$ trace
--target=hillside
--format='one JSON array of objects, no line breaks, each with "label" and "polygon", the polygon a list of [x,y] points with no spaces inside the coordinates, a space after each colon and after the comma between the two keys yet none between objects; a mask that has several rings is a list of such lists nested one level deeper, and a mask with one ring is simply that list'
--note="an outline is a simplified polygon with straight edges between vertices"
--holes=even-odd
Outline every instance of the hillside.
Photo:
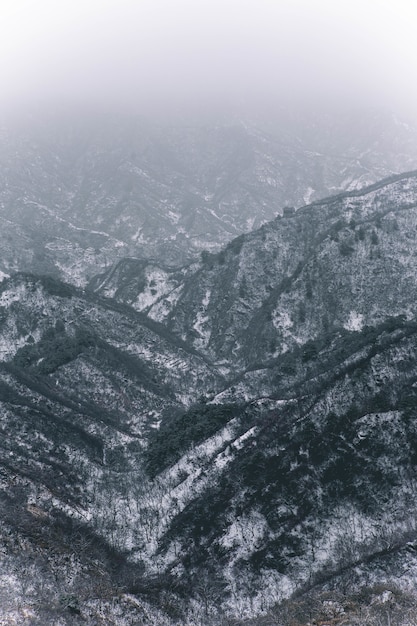
[{"label": "hillside", "polygon": [[209,120],[204,123],[157,123],[138,117],[74,116],[53,114],[7,123],[1,128],[0,169],[1,271],[8,275],[17,271],[30,271],[54,276],[82,287],[97,274],[109,269],[121,258],[147,259],[176,269],[198,259],[202,250],[216,251],[239,234],[250,231],[281,214],[286,206],[300,207],[339,191],[359,188],[392,174],[417,167],[417,130],[389,114],[376,110],[331,113],[282,110],[266,123],[257,119]]},{"label": "hillside", "polygon": [[201,264],[182,273],[164,271],[150,264],[140,267],[132,261],[121,261],[112,271],[91,284],[92,289],[112,296],[148,314],[182,336],[184,340],[207,353],[214,360],[222,359],[239,369],[259,361],[276,357],[295,346],[325,335],[335,329],[360,330],[367,325],[371,326],[390,316],[413,314],[415,305],[410,295],[415,287],[416,266],[414,246],[417,217],[416,197],[417,173],[413,172],[390,178],[358,192],[349,192],[315,203],[286,216],[280,216],[252,233],[235,239],[218,254],[203,253]]},{"label": "hillside", "polygon": [[[417,334],[415,294],[416,283],[417,175],[415,171],[387,178],[366,188],[333,196],[282,216],[179,269],[133,259],[121,260],[84,290],[48,277],[17,273],[0,283],[1,427],[2,568],[1,589],[18,623],[109,623],[200,624],[244,623],[246,619],[279,619],[289,625],[297,605],[300,609],[299,623],[306,624],[310,618],[300,599],[311,597],[311,606],[332,597],[347,611],[348,600],[356,599],[351,622],[377,598],[383,612],[383,592],[392,594],[391,610],[399,609],[397,623],[412,624],[408,606],[417,574],[416,484],[417,450],[416,384]],[[22,561],[22,549],[28,554],[26,566]]]}]

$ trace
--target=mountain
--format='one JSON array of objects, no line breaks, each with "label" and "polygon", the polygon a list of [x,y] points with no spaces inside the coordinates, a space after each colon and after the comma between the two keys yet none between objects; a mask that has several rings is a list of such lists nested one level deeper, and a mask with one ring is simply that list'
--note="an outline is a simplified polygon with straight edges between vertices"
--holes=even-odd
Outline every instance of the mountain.
[{"label": "mountain", "polygon": [[220,439],[208,439],[182,457],[169,469],[164,464],[164,446],[179,426],[165,423],[151,442],[151,473],[165,480],[180,469],[199,486],[195,474],[195,454],[210,477],[209,488],[195,498],[173,519],[160,548],[174,570],[189,584],[210,572],[206,590],[214,603],[222,588],[230,611],[259,611],[274,600],[326,583],[329,588],[394,580],[406,586],[415,573],[414,483],[415,479],[415,405],[416,313],[414,297],[416,272],[415,239],[417,212],[417,172],[389,178],[366,189],[335,196],[268,223],[259,230],[234,240],[221,253],[205,257],[198,270],[185,278],[169,311],[162,314],[159,302],[146,310],[228,373],[229,385],[222,393],[209,396],[209,406],[240,403],[237,437],[231,441],[219,430]]},{"label": "mountain", "polygon": [[240,234],[254,229],[283,212],[285,206],[299,207],[338,191],[362,187],[391,174],[409,170],[417,166],[417,130],[389,114],[375,110],[351,112],[308,112],[300,111],[277,111],[267,124],[254,117],[249,120],[212,120],[191,124],[153,122],[137,117],[50,114],[2,124],[1,133],[0,166],[1,271],[8,275],[16,271],[33,271],[54,276],[81,287],[122,258],[149,259],[177,269],[197,259],[202,250],[215,251]]},{"label": "mountain", "polygon": [[[87,623],[111,624],[123,607],[136,624],[149,613],[157,624],[171,623],[163,609],[164,589],[160,580],[148,573],[145,580],[143,562],[127,562],[127,553],[146,545],[157,519],[157,508],[166,494],[156,483],[153,487],[143,471],[143,458],[148,438],[164,417],[176,414],[208,388],[215,390],[224,388],[224,378],[206,359],[160,325],[129,308],[82,291],[53,279],[24,274],[17,274],[1,283],[0,295],[2,363],[0,367],[1,441],[0,445],[1,551],[1,618],[8,615],[12,623],[73,623],[78,617],[80,605]],[[141,602],[125,593],[114,608],[114,589],[139,593]],[[155,609],[155,598],[160,596],[161,612]],[[152,608],[147,607],[147,597],[152,597]]]},{"label": "mountain", "polygon": [[204,254],[201,262],[181,275],[177,272],[164,272],[150,264],[140,268],[128,260],[122,261],[103,277],[99,277],[91,284],[91,288],[120,300],[140,310],[182,336],[183,340],[202,350],[215,361],[223,360],[239,370],[263,359],[273,359],[291,349],[339,328],[354,331],[400,314],[413,315],[415,305],[409,294],[415,289],[416,273],[414,247],[416,224],[416,171],[385,179],[363,190],[347,192],[315,203],[288,215],[280,216],[252,233],[236,238],[217,254]]},{"label": "mountain", "polygon": [[417,354],[416,287],[417,171],[394,175],[364,188],[347,191],[283,213],[250,233],[241,234],[216,253],[206,251],[182,267],[136,258],[124,258],[92,278],[85,289],[49,276],[17,271],[0,283],[1,522],[0,591],[7,623],[36,624],[198,624],[311,623],[313,619],[372,624],[379,618],[410,626],[415,618],[417,564],[416,489],[417,447]]}]

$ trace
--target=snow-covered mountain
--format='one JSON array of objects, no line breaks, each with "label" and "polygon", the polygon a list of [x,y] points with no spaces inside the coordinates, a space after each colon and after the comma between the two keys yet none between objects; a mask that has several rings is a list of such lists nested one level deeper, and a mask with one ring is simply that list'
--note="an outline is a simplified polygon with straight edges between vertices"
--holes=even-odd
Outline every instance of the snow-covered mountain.
[{"label": "snow-covered mountain", "polygon": [[120,261],[112,270],[97,278],[89,285],[92,289],[131,305],[164,324],[196,348],[203,350],[215,361],[224,359],[233,367],[240,369],[259,361],[280,356],[290,349],[338,328],[359,331],[383,320],[387,315],[414,314],[416,305],[410,295],[415,289],[417,270],[414,252],[417,220],[417,174],[413,172],[387,178],[363,190],[349,192],[320,201],[287,215],[280,216],[253,232],[235,239],[217,254],[203,254],[200,263],[189,267],[181,273],[128,260]]},{"label": "snow-covered mountain", "polygon": [[[412,591],[417,576],[416,481],[417,454],[416,371],[417,355],[416,292],[417,172],[392,176],[361,190],[352,190],[286,213],[181,269],[131,258],[122,259],[81,289],[50,278],[20,272],[0,282],[1,419],[2,583],[8,612],[18,621],[109,623],[200,624],[244,623],[246,618],[274,612],[264,620],[305,624],[332,611],[356,623],[368,612],[394,612],[398,623],[411,625]],[[309,597],[309,609],[300,599]]]},{"label": "snow-covered mountain", "polygon": [[178,268],[198,258],[202,250],[215,251],[238,235],[253,229],[281,214],[286,206],[299,207],[342,190],[359,188],[389,175],[417,168],[417,130],[392,116],[375,110],[354,112],[277,112],[268,123],[257,119],[187,124],[156,124],[140,118],[51,115],[3,125],[1,132],[0,165],[1,272],[8,274],[18,270],[49,274],[80,286],[124,257],[153,259],[160,263]]}]

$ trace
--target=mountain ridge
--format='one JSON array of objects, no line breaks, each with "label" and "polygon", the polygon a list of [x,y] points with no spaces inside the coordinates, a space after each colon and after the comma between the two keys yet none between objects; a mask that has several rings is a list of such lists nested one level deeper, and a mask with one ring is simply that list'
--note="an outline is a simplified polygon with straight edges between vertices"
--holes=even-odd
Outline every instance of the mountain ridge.
[{"label": "mountain ridge", "polygon": [[[2,164],[2,192],[0,196],[0,216],[4,227],[1,243],[4,254],[0,270],[8,275],[19,269],[50,274],[81,286],[122,257],[155,258],[177,268],[198,258],[202,250],[217,251],[235,236],[250,231],[271,219],[287,206],[301,206],[332,192],[365,185],[390,173],[409,169],[417,164],[416,131],[409,127],[405,128],[392,117],[376,111],[363,111],[352,118],[345,114],[330,119],[324,114],[301,114],[292,121],[290,113],[268,124],[236,122],[189,126],[162,126],[137,119],[101,118],[94,120],[82,116],[78,119],[54,117],[48,120],[34,119],[26,124],[5,127],[0,160]],[[329,123],[333,129],[332,138],[327,133]],[[323,156],[327,146],[330,156]]]},{"label": "mountain ridge", "polygon": [[[2,581],[9,597],[22,598],[39,622],[53,615],[67,623],[81,618],[117,624],[118,615],[111,599],[118,598],[126,624],[135,619],[157,624],[214,624],[280,612],[303,593],[318,598],[339,588],[354,596],[378,583],[405,601],[405,595],[417,575],[416,526],[417,416],[416,412],[417,310],[412,295],[416,290],[417,174],[415,170],[373,184],[368,189],[343,193],[274,219],[253,232],[239,236],[216,254],[206,253],[184,269],[159,268],[156,263],[122,258],[105,276],[96,275],[86,290],[53,278],[17,273],[0,282],[1,409],[0,496],[4,505],[1,559],[14,575]],[[21,545],[28,545],[31,576],[43,578],[44,588],[35,585],[38,604],[31,593],[22,591],[25,569],[18,552]],[[60,560],[59,541],[69,561]],[[86,545],[92,553],[82,556]]]}]

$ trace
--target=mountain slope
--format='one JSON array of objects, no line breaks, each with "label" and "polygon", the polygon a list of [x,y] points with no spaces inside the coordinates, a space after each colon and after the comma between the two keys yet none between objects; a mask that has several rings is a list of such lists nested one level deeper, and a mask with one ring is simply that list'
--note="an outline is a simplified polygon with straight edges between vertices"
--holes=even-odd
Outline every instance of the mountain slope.
[{"label": "mountain slope", "polygon": [[[237,445],[227,447],[213,463],[227,468],[206,493],[195,499],[178,515],[165,537],[164,548],[171,555],[172,567],[184,577],[198,577],[211,568],[220,578],[230,594],[227,601],[236,611],[236,602],[246,609],[258,611],[272,600],[278,601],[289,593],[341,577],[352,588],[369,580],[406,582],[416,574],[416,562],[412,550],[406,550],[416,542],[415,513],[416,422],[415,401],[416,324],[399,319],[363,333],[348,332],[321,350],[313,360],[306,362],[301,353],[291,355],[283,366],[268,369],[268,383],[264,375],[258,388],[269,384],[269,401],[246,421],[246,434]],[[372,572],[372,560],[386,561],[384,577]],[[398,566],[408,574],[397,574]]]},{"label": "mountain slope", "polygon": [[319,113],[278,112],[268,123],[240,121],[187,125],[160,125],[136,118],[121,118],[55,116],[8,125],[2,129],[0,192],[1,246],[3,253],[0,270],[7,274],[20,270],[47,273],[81,286],[123,257],[147,258],[178,267],[197,258],[202,250],[216,250],[241,233],[249,231],[272,219],[288,205],[299,207],[336,191],[361,187],[390,174],[417,166],[417,131],[391,116],[375,111]]},{"label": "mountain slope", "polygon": [[[53,279],[18,273],[0,284],[0,341],[2,356],[0,368],[1,442],[0,446],[2,570],[10,573],[0,576],[1,589],[5,589],[5,606],[20,624],[31,618],[47,624],[58,618],[70,624],[82,608],[83,615],[105,624],[117,619],[113,604],[115,596],[129,619],[151,619],[156,624],[171,623],[163,608],[163,587],[140,561],[128,563],[127,555],[134,547],[147,553],[147,542],[164,491],[156,486],[146,499],[147,490],[153,489],[142,467],[148,438],[163,417],[183,411],[208,388],[224,388],[224,379],[207,360],[160,325],[127,307],[83,292]],[[20,557],[23,545],[28,556],[25,564]],[[122,595],[133,591],[140,599]]]},{"label": "mountain slope", "polygon": [[[417,173],[412,172],[384,180],[366,189],[336,196],[275,220],[252,233],[236,239],[217,255],[205,255],[200,266],[175,284],[178,296],[161,310],[161,299],[145,309],[229,372],[229,386],[210,402],[250,403],[240,409],[237,436],[231,443],[220,429],[217,445],[211,437],[181,458],[181,447],[170,470],[160,464],[160,480],[166,480],[181,469],[194,490],[200,489],[190,465],[196,453],[210,482],[173,520],[162,540],[163,551],[177,575],[199,579],[207,569],[215,582],[210,586],[213,597],[225,588],[228,606],[257,611],[267,602],[312,583],[343,577],[351,581],[351,567],[356,567],[361,585],[372,573],[372,561],[379,560],[390,573],[401,563],[415,572],[415,563],[407,545],[415,541],[415,527],[403,521],[415,515],[411,498],[415,477],[415,417],[414,413],[415,353],[415,262],[414,244],[417,215]],[[162,442],[172,438],[169,421],[155,444],[151,438],[151,458],[165,458]],[[106,283],[124,298],[123,281]],[[129,292],[130,301],[140,307],[140,293]],[[389,548],[378,548],[386,536],[391,537]]]},{"label": "mountain slope", "polygon": [[[64,578],[66,568],[58,569],[56,543],[44,539],[41,527],[54,528],[68,555],[68,534],[74,523],[82,544],[91,536],[91,554],[84,562],[79,547],[73,549],[79,573],[75,582],[54,592],[55,610],[59,612],[59,597],[65,596],[68,621],[73,596],[90,567],[102,567],[102,606],[117,596],[127,617],[135,597],[144,611],[154,611],[154,623],[220,624],[224,620],[258,615],[289,598],[341,589],[352,596],[379,583],[390,589],[394,583],[406,593],[417,577],[416,478],[417,456],[416,372],[417,356],[415,237],[417,225],[417,172],[411,172],[386,179],[365,189],[340,194],[278,218],[228,244],[219,254],[204,254],[200,262],[179,271],[130,259],[118,262],[107,275],[97,277],[86,292],[49,278],[18,274],[1,282],[1,455],[3,518],[6,556],[23,578],[15,543],[29,541],[34,554],[38,545]],[[90,578],[77,609],[86,620],[97,592]]]},{"label": "mountain slope", "polygon": [[[414,245],[417,216],[417,174],[413,172],[384,181],[361,192],[352,192],[313,204],[288,217],[280,217],[256,231],[233,241],[218,255],[206,256],[200,269],[184,280],[180,294],[163,322],[187,341],[204,350],[215,360],[224,359],[238,369],[258,361],[276,357],[295,345],[301,345],[339,327],[355,330],[378,322],[391,315],[413,315],[415,305],[409,295],[415,287],[416,268]],[[163,319],[157,307],[147,313]]]}]

